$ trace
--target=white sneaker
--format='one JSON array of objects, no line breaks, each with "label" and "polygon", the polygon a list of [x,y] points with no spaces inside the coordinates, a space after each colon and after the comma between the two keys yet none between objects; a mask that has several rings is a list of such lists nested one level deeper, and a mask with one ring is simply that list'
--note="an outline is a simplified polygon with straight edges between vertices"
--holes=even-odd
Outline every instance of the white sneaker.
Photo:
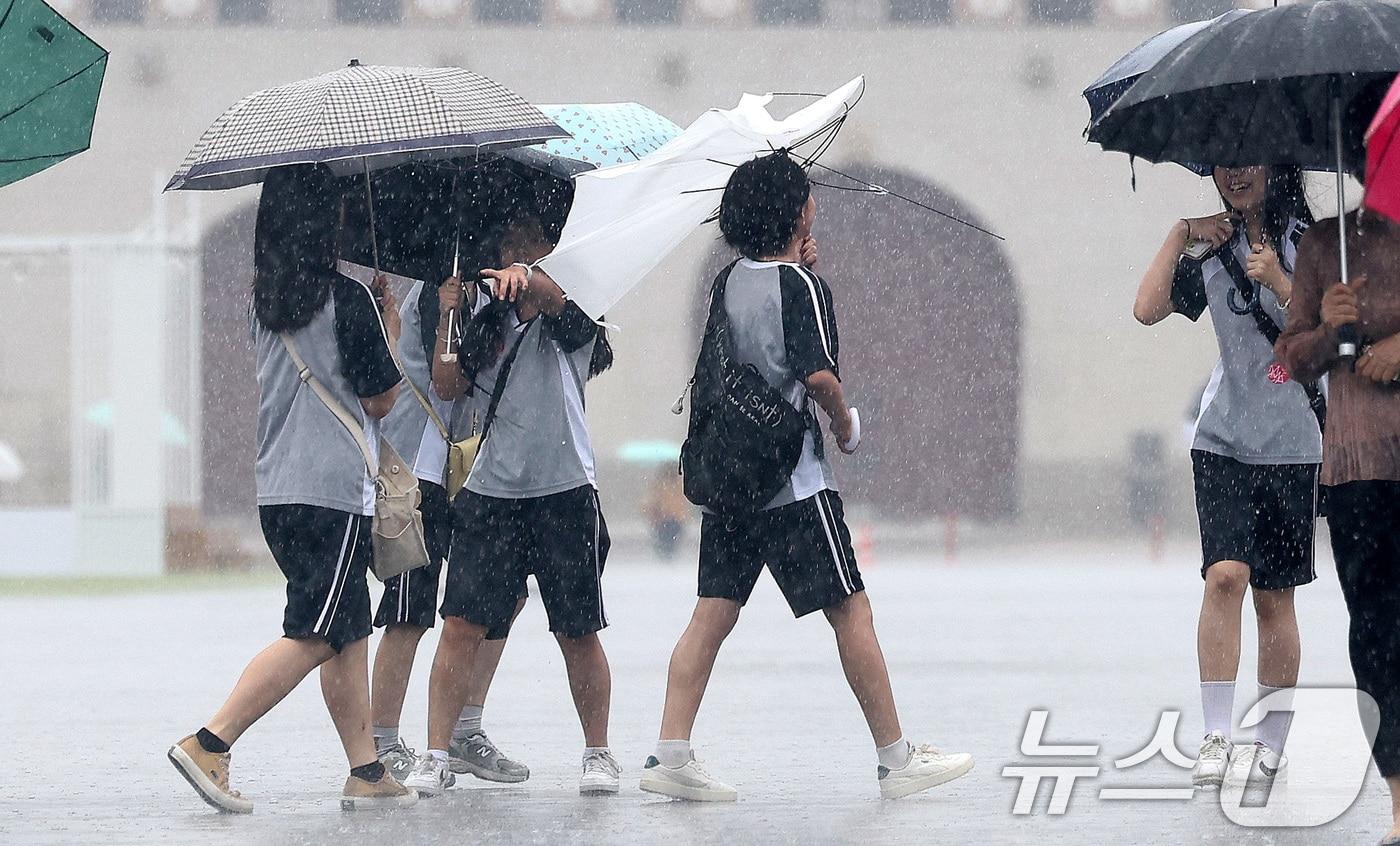
[{"label": "white sneaker", "polygon": [[619,793],[621,767],[608,750],[586,753],[582,763],[582,773],[579,790],[581,795],[603,795]]},{"label": "white sneaker", "polygon": [[737,790],[713,777],[701,766],[692,753],[689,761],[681,767],[675,768],[663,766],[655,756],[648,756],[640,783],[642,791],[684,800],[706,802],[732,802],[737,800]]},{"label": "white sneaker", "polygon": [[970,772],[974,766],[973,757],[967,753],[945,753],[931,746],[924,745],[915,748],[908,763],[900,769],[889,769],[882,765],[877,768],[882,799],[896,799],[908,796],[954,780]]},{"label": "white sneaker", "polygon": [[430,754],[424,754],[418,761],[403,783],[404,787],[415,792],[421,798],[432,798],[440,795],[455,784],[455,777],[451,772],[447,761],[439,759]]},{"label": "white sneaker", "polygon": [[1192,772],[1192,785],[1198,788],[1217,788],[1221,787],[1235,751],[1232,742],[1219,732],[1211,732],[1204,739],[1200,748],[1197,760]]},{"label": "white sneaker", "polygon": [[1261,742],[1256,742],[1246,747],[1237,748],[1231,760],[1230,766],[1224,781],[1226,787],[1249,792],[1266,791],[1277,782],[1286,779],[1287,759],[1274,751],[1267,745]]}]

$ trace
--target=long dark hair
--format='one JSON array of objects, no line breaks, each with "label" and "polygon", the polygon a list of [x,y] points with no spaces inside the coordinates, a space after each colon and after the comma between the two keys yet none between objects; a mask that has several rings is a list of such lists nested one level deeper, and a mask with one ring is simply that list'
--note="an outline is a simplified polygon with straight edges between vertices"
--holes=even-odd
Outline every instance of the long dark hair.
[{"label": "long dark hair", "polygon": [[[1306,186],[1302,169],[1294,166],[1270,166],[1262,215],[1262,233],[1271,245],[1278,251],[1282,262],[1282,242],[1287,235],[1290,221],[1294,219],[1305,225],[1310,225],[1316,221],[1306,196]],[[1239,214],[1221,194],[1221,199],[1227,210],[1235,214]]]},{"label": "long dark hair", "polygon": [[259,322],[272,332],[294,331],[307,325],[326,303],[336,257],[341,195],[331,171],[320,165],[299,165],[272,169],[264,180],[256,222],[254,256],[253,310]]}]

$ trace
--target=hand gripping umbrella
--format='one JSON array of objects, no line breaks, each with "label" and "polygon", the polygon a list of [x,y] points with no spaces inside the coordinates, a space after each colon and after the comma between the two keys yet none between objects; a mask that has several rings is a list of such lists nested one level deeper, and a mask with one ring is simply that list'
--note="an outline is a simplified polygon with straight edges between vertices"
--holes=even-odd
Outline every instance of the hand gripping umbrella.
[{"label": "hand gripping umbrella", "polygon": [[[1345,162],[1359,157],[1359,130],[1352,149],[1345,149],[1344,122],[1369,121],[1382,91],[1400,69],[1400,6],[1377,0],[1323,0],[1258,11],[1202,30],[1179,45],[1147,72],[1089,128],[1088,138],[1104,147],[1154,161],[1196,161],[1229,166],[1270,164],[1336,171],[1341,230],[1339,261],[1342,281],[1349,280],[1345,231]],[[1356,356],[1355,333],[1345,334],[1338,352],[1347,359]]]},{"label": "hand gripping umbrella", "polygon": [[39,172],[89,148],[93,123],[109,54],[41,0],[0,0],[0,186],[7,185]]}]

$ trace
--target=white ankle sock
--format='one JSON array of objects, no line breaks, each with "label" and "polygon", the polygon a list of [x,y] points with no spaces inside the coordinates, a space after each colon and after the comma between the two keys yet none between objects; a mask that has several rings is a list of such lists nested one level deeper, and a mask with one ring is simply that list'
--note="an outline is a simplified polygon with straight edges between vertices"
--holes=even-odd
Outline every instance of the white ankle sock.
[{"label": "white ankle sock", "polygon": [[449,759],[447,750],[435,749],[428,749],[428,755],[440,762],[446,763]]},{"label": "white ankle sock", "polygon": [[1281,754],[1285,745],[1293,716],[1292,711],[1293,688],[1279,688],[1260,684],[1258,687],[1260,700],[1280,691],[1285,692],[1272,703],[1273,707],[1257,724],[1255,734],[1257,740],[1265,744],[1276,754]]},{"label": "white ankle sock", "polygon": [[660,764],[669,768],[678,768],[683,766],[691,760],[692,754],[692,748],[689,740],[659,740],[656,747],[656,757]]},{"label": "white ankle sock", "polygon": [[902,736],[899,740],[887,746],[877,748],[877,756],[880,765],[892,770],[898,770],[908,765],[913,753],[913,746]]},{"label": "white ankle sock", "polygon": [[1227,739],[1231,739],[1235,685],[1235,681],[1204,681],[1200,684],[1206,736],[1216,731]]},{"label": "white ankle sock", "polygon": [[473,705],[468,705],[463,708],[453,732],[453,739],[460,741],[482,732],[482,726],[483,706]]},{"label": "white ankle sock", "polygon": [[400,739],[398,726],[382,726],[376,725],[372,728],[376,749],[376,753],[381,753],[395,745],[401,742]]}]

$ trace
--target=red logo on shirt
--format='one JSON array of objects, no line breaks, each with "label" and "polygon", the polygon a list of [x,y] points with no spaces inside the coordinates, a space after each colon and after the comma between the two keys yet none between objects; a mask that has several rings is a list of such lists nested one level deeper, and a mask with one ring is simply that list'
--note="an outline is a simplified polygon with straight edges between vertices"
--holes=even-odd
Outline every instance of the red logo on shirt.
[{"label": "red logo on shirt", "polygon": [[1287,369],[1281,363],[1275,362],[1270,365],[1268,369],[1267,374],[1269,381],[1277,385],[1282,385],[1288,383],[1291,377]]}]

